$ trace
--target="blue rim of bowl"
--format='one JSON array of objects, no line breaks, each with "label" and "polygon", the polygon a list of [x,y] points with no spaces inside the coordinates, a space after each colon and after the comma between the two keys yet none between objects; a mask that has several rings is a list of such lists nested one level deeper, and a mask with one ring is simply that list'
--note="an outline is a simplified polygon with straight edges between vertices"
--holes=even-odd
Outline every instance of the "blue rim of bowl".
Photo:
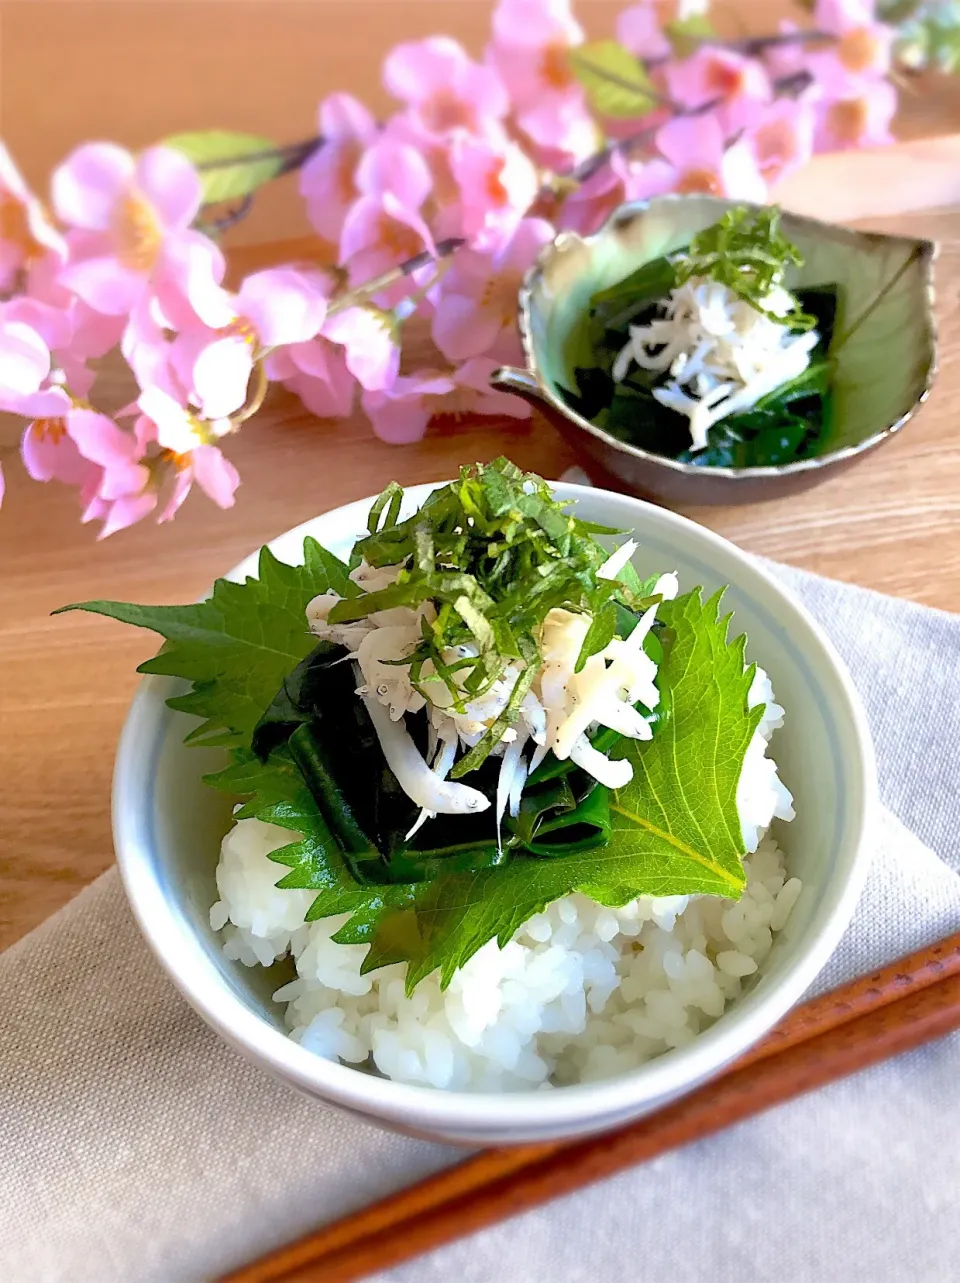
[{"label": "blue rim of bowl", "polygon": [[[691,1090],[745,1052],[795,1004],[833,954],[857,904],[870,865],[872,827],[878,804],[874,750],[863,707],[845,665],[821,629],[796,596],[725,539],[677,514],[623,495],[610,497],[640,506],[671,526],[692,527],[708,542],[743,561],[744,567],[784,600],[808,632],[808,640],[833,677],[841,707],[834,708],[852,727],[856,752],[850,761],[846,792],[847,818],[839,845],[847,854],[848,876],[821,907],[816,937],[785,963],[775,988],[765,994],[762,981],[741,997],[726,1015],[688,1044],[616,1077],[542,1092],[494,1093],[455,1092],[395,1082],[354,1067],[327,1061],[300,1046],[256,1012],[230,986],[189,922],[168,903],[152,855],[154,809],[143,802],[150,794],[154,755],[163,737],[166,699],[178,686],[172,679],[148,675],[136,692],[118,744],[113,786],[113,834],[124,888],[141,929],[158,960],[196,1011],[230,1043],[280,1078],[355,1113],[429,1133],[431,1129],[481,1138],[485,1129],[500,1134],[516,1127],[526,1139],[555,1136],[557,1127],[570,1127],[571,1135],[600,1130]],[[323,514],[359,531],[364,525],[371,498]],[[560,482],[556,488],[566,498],[595,497],[604,491]],[[300,542],[316,523],[315,518],[277,537]],[[418,505],[441,482],[411,488],[406,492]],[[255,553],[228,573],[232,579],[250,572]],[[784,619],[777,619],[777,631],[785,635]]]},{"label": "blue rim of bowl", "polygon": [[[938,370],[938,336],[932,266],[939,252],[939,244],[926,239],[864,232],[784,210],[784,222],[796,221],[834,236],[839,233],[851,236],[865,235],[910,245],[927,271],[924,320],[931,356],[923,387],[915,403],[894,421],[858,443],[824,454],[786,464],[736,468],[724,466],[704,467],[650,452],[610,435],[579,414],[557,396],[541,374],[534,349],[530,318],[532,290],[552,255],[572,244],[594,244],[618,225],[649,209],[652,203],[682,203],[686,198],[683,194],[669,193],[658,197],[625,203],[614,210],[598,231],[586,238],[573,231],[562,231],[541,250],[536,260],[524,276],[518,295],[518,322],[526,369],[535,379],[541,395],[570,423],[615,451],[686,476],[705,478],[719,477],[733,482],[796,475],[854,459],[870,451],[900,431],[914,416],[930,395]],[[755,203],[715,198],[719,207],[744,206],[754,209],[763,208]]]}]

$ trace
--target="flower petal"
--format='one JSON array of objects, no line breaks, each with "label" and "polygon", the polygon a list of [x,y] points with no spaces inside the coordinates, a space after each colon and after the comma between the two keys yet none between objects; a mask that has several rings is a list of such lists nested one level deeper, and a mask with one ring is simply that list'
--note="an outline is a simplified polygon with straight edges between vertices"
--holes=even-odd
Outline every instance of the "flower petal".
[{"label": "flower petal", "polygon": [[123,266],[113,257],[96,257],[70,263],[60,273],[60,282],[73,291],[94,310],[109,316],[118,316],[129,313],[146,288],[146,277]]},{"label": "flower petal", "polygon": [[404,205],[416,210],[420,208],[432,188],[432,180],[429,168],[420,154],[410,145],[381,141],[368,148],[359,164],[356,177],[358,189],[365,195],[379,197],[389,192]]},{"label": "flower petal", "polygon": [[63,418],[73,405],[70,397],[62,387],[51,386],[17,399],[9,406],[11,412],[34,419],[56,419]]},{"label": "flower petal", "polygon": [[177,469],[173,479],[173,483],[168,492],[166,501],[157,516],[158,524],[165,523],[173,519],[188,496],[192,487],[194,476],[192,467],[188,466]]},{"label": "flower petal", "polygon": [[656,146],[663,156],[680,171],[685,172],[698,169],[719,170],[723,150],[724,138],[719,122],[713,113],[675,118],[659,128],[655,136]]},{"label": "flower petal", "polygon": [[32,479],[45,482],[56,479],[66,484],[84,487],[98,485],[102,475],[101,469],[81,456],[74,441],[64,432],[61,424],[52,425],[43,421],[42,417],[26,427],[21,440],[21,455],[25,469]]},{"label": "flower petal", "polygon": [[[148,515],[157,506],[157,496],[150,491],[143,494],[121,498],[109,505],[104,523],[98,535],[98,539],[103,539],[114,533],[131,526]],[[84,516],[85,521],[92,518],[93,512],[90,517]]]},{"label": "flower petal", "polygon": [[130,465],[140,456],[134,434],[121,429],[107,416],[94,411],[77,408],[70,411],[67,421],[68,432],[83,457],[108,469],[116,465]]},{"label": "flower petal", "polygon": [[185,229],[192,223],[201,205],[202,189],[200,178],[195,168],[184,155],[170,147],[156,146],[143,151],[136,165],[136,183],[140,190],[159,214],[168,229]]},{"label": "flower petal", "polygon": [[253,368],[253,353],[250,344],[238,336],[226,336],[202,346],[192,365],[192,384],[193,398],[206,419],[226,417],[238,410],[246,400],[249,381]]},{"label": "flower petal", "polygon": [[768,195],[767,186],[759,170],[755,154],[746,142],[742,141],[734,144],[726,150],[721,163],[721,175],[725,194],[731,197],[761,204],[766,202]]},{"label": "flower petal", "polygon": [[77,148],[54,172],[52,179],[52,196],[55,211],[63,221],[74,227],[91,230],[108,230],[114,210],[134,178],[135,163],[131,154],[121,147],[108,143],[90,143]]},{"label": "flower petal", "polygon": [[51,306],[27,295],[20,295],[2,305],[2,322],[21,322],[35,332],[50,350],[62,349],[72,344],[72,336],[73,326],[68,312]]},{"label": "flower petal", "polygon": [[618,14],[616,22],[616,38],[627,49],[643,60],[657,60],[671,57],[673,51],[670,42],[664,34],[655,4],[648,1],[629,6]]},{"label": "flower petal", "polygon": [[198,438],[187,409],[159,387],[147,387],[138,398],[139,409],[156,425],[158,445],[171,450],[177,454],[187,454],[198,445]]},{"label": "flower petal", "polygon": [[237,309],[253,326],[262,346],[273,347],[308,341],[318,333],[326,316],[327,300],[315,282],[291,266],[261,271],[248,276],[241,285],[236,302]]},{"label": "flower petal", "polygon": [[366,390],[380,390],[392,386],[399,372],[400,351],[393,329],[391,317],[379,309],[364,307],[349,308],[330,318],[324,329],[325,336],[343,346],[348,370]]},{"label": "flower petal", "polygon": [[355,176],[362,153],[362,144],[350,137],[327,142],[308,160],[301,171],[299,183],[300,192],[306,204],[308,217],[315,230],[326,240],[336,243],[340,237],[347,211],[357,195]]},{"label": "flower petal", "polygon": [[444,294],[438,304],[432,327],[432,337],[437,347],[448,360],[458,361],[481,354],[489,349],[498,338],[502,329],[502,319],[491,307],[484,308],[477,299],[455,294]]},{"label": "flower petal", "polygon": [[234,505],[235,492],[240,482],[239,474],[234,466],[222,453],[217,446],[205,445],[197,448],[191,453],[191,462],[195,481],[200,487],[220,508],[225,509]]},{"label": "flower petal", "polygon": [[508,244],[498,257],[498,266],[520,272],[525,272],[533,264],[543,247],[551,242],[556,235],[554,227],[545,219],[533,217],[523,219],[518,225]]},{"label": "flower petal", "polygon": [[475,412],[481,415],[503,415],[520,420],[531,418],[532,410],[528,402],[517,396],[493,388],[490,384],[490,377],[499,363],[482,357],[466,361],[456,375],[456,386],[475,389],[479,395],[475,407]]},{"label": "flower petal", "polygon": [[335,140],[343,138],[355,138],[365,142],[373,141],[379,131],[374,117],[362,102],[350,94],[341,92],[328,95],[321,103],[319,109],[319,131],[325,140]]},{"label": "flower petal", "polygon": [[394,47],[383,62],[383,82],[388,91],[395,97],[407,103],[417,104],[440,91],[449,90],[471,62],[462,44],[449,37],[437,36],[414,41],[404,42]]},{"label": "flower petal", "polygon": [[500,0],[493,14],[493,33],[496,41],[505,45],[519,45],[536,49],[553,44],[575,45],[583,41],[585,33],[572,15],[570,0]]},{"label": "flower petal", "polygon": [[357,382],[347,368],[343,354],[330,345],[330,355],[327,362],[325,378],[318,378],[302,373],[287,381],[288,386],[298,395],[306,408],[319,418],[330,419],[346,418],[352,411]]},{"label": "flower petal", "polygon": [[37,392],[50,370],[50,353],[45,343],[32,327],[20,321],[3,319],[0,323],[0,398],[25,396]]},{"label": "flower petal", "polygon": [[518,114],[517,122],[526,135],[540,147],[547,149],[564,162],[578,162],[585,159],[598,149],[602,141],[602,136],[593,117],[587,108],[581,91],[575,85],[573,91],[562,95],[537,96],[535,103]]},{"label": "flower petal", "polygon": [[231,295],[219,285],[225,269],[223,255],[212,241],[197,231],[180,232],[166,240],[160,262],[154,274],[153,285],[160,308],[171,327],[180,330],[189,328],[198,320],[212,329],[224,328],[237,318]]},{"label": "flower petal", "polygon": [[418,394],[396,397],[384,392],[364,392],[362,399],[363,407],[377,436],[385,441],[396,444],[406,444],[420,440],[426,431],[432,412]]}]

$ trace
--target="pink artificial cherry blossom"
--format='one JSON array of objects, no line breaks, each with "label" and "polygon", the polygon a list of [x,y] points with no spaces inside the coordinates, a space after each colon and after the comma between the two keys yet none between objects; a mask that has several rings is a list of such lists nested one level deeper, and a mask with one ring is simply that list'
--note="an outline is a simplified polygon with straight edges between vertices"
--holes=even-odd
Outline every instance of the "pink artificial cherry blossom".
[{"label": "pink artificial cherry blossom", "polygon": [[[85,365],[85,355],[102,355],[97,340],[105,337],[96,333],[96,327],[86,333],[82,327],[85,318],[82,304],[77,301],[66,311],[28,295],[21,295],[0,306],[3,322],[22,333],[19,326],[26,326],[35,337],[31,341],[34,352],[39,355],[38,338],[48,352],[46,377],[51,383],[66,384],[75,396],[86,396],[93,384],[96,374]],[[6,398],[6,409],[20,413],[31,413],[21,409],[8,398],[13,395],[10,380],[15,377],[8,368],[6,375],[0,368],[0,403]],[[8,339],[6,344],[0,343],[0,353],[5,354],[8,363],[12,355]],[[4,363],[0,354],[0,365]]]},{"label": "pink artificial cherry blossom", "polygon": [[427,369],[410,376],[401,376],[391,388],[380,392],[364,392],[362,399],[363,406],[379,438],[394,444],[407,444],[422,438],[432,417],[439,415],[501,415],[518,419],[530,418],[531,409],[526,402],[490,387],[489,379],[498,362],[482,357],[469,360],[451,375]]},{"label": "pink artificial cherry blossom", "polygon": [[51,224],[39,200],[32,194],[5,146],[0,142],[0,293],[6,293],[13,288],[18,274],[45,258],[50,258],[54,267],[58,267],[66,258],[66,244],[62,236]]},{"label": "pink artificial cherry blossom", "polygon": [[573,72],[570,61],[570,49],[584,42],[584,32],[572,15],[569,0],[500,0],[493,14],[493,38],[488,50],[488,60],[496,67],[510,94],[518,125],[535,145],[549,154],[543,158],[550,163],[575,163],[598,146],[599,133],[587,110],[583,91]]},{"label": "pink artificial cherry blossom", "polygon": [[382,137],[385,144],[411,147],[420,157],[427,169],[431,184],[429,199],[431,210],[430,227],[435,238],[461,235],[460,206],[460,189],[453,175],[451,165],[451,138],[427,131],[416,117],[408,113],[400,113],[391,118],[385,126]]},{"label": "pink artificial cherry blossom", "polygon": [[490,381],[492,375],[500,363],[483,355],[467,361],[454,373],[454,393],[438,413],[456,416],[472,415],[504,417],[520,421],[528,420],[532,413],[530,404],[517,396],[492,387]]},{"label": "pink artificial cherry blossom", "polygon": [[603,145],[603,134],[587,107],[583,94],[578,92],[567,96],[549,97],[518,115],[517,122],[527,139],[534,145],[537,156],[543,165],[562,171],[568,169],[591,156]]},{"label": "pink artificial cherry blossom", "polygon": [[152,386],[159,386],[176,399],[185,399],[186,392],[173,367],[171,360],[172,346],[157,315],[156,300],[144,295],[134,306],[126,322],[121,339],[121,351],[142,390]]},{"label": "pink artificial cherry blossom", "polygon": [[165,470],[173,469],[173,479],[169,494],[158,515],[159,523],[172,519],[195,482],[220,508],[232,507],[240,475],[213,442],[233,429],[229,420],[202,421],[187,407],[181,405],[159,389],[149,389],[138,398],[143,414],[136,422],[137,440],[155,441],[161,450],[153,462],[154,486],[158,489]]},{"label": "pink artificial cherry blossom", "polygon": [[508,141],[493,142],[489,140],[462,136],[453,142],[451,153],[451,170],[460,190],[461,234],[469,238],[485,236],[495,238],[505,232],[509,233],[519,222],[536,199],[539,184],[536,168],[518,145]]},{"label": "pink artificial cherry blossom", "polygon": [[854,96],[870,82],[874,82],[886,76],[890,69],[891,51],[896,32],[893,28],[875,20],[875,7],[871,0],[817,0],[813,18],[815,28],[836,36],[836,42],[826,47],[815,46],[808,54],[804,64],[829,98],[846,98]]},{"label": "pink artificial cherry blossom", "polygon": [[81,507],[86,508],[96,495],[102,479],[102,470],[96,463],[85,458],[80,452],[68,429],[69,418],[73,412],[72,400],[62,388],[52,388],[31,398],[21,406],[20,412],[37,416],[26,426],[21,439],[21,455],[25,469],[32,479],[42,482],[54,480],[79,488]]},{"label": "pink artificial cherry blossom", "polygon": [[346,309],[328,318],[323,328],[323,335],[343,348],[343,354],[347,370],[366,390],[379,391],[389,387],[395,382],[399,371],[400,355],[397,324],[393,316],[379,308],[364,306]]},{"label": "pink artificial cherry blossom", "polygon": [[349,94],[337,93],[329,96],[321,103],[318,114],[319,133],[324,142],[303,166],[300,176],[300,191],[305,201],[310,222],[320,235],[334,244],[338,243],[347,210],[359,194],[356,184],[356,172],[364,150],[374,142],[378,133],[378,126],[373,116],[363,104]]},{"label": "pink artificial cherry blossom", "polygon": [[150,514],[157,506],[158,496],[154,490],[148,490],[141,494],[126,496],[110,501],[96,495],[87,506],[83,513],[81,520],[85,523],[101,521],[102,525],[97,538],[101,540],[130,527]]},{"label": "pink artificial cherry blossom", "polygon": [[[226,418],[241,408],[246,401],[250,377],[254,369],[256,335],[241,322],[222,331],[188,331],[178,336],[169,347],[169,365],[177,379],[172,388],[185,391],[181,399],[197,407],[204,418],[217,419]],[[164,386],[161,375],[149,381],[145,386]]]},{"label": "pink artificial cherry blossom", "polygon": [[761,106],[772,101],[773,91],[768,76],[761,62],[730,50],[706,46],[685,59],[668,62],[664,74],[670,100],[685,108],[696,110],[712,103],[725,134],[730,135],[741,129],[753,119]]},{"label": "pink artificial cherry blossom", "polygon": [[819,151],[835,151],[889,145],[893,140],[890,125],[897,106],[897,93],[888,81],[879,80],[863,85],[858,92],[850,96],[829,101],[815,101],[814,106],[816,117],[815,148]]},{"label": "pink artificial cherry blossom", "polygon": [[388,54],[384,63],[383,78],[387,90],[406,104],[418,123],[429,133],[446,136],[455,131],[465,131],[477,135],[501,133],[499,123],[510,109],[509,97],[495,69],[475,63],[459,43],[447,37],[432,37],[423,40],[401,43]]},{"label": "pink artificial cherry blossom", "polygon": [[142,391],[137,403],[143,413],[156,427],[156,440],[161,449],[167,450],[176,455],[187,455],[201,445],[208,445],[217,439],[233,431],[233,423],[225,416],[212,420],[204,420],[188,406],[183,405],[168,393],[157,387],[151,387]]},{"label": "pink artificial cherry blossom", "polygon": [[189,455],[179,457],[172,462],[175,470],[172,489],[156,520],[161,523],[171,520],[182,505],[194,483],[223,510],[232,507],[235,501],[235,493],[240,483],[239,475],[235,467],[215,445],[204,445],[195,448]]},{"label": "pink artificial cherry blossom", "polygon": [[51,359],[48,345],[34,327],[23,320],[9,317],[7,311],[14,304],[6,304],[0,314],[0,409],[17,413],[19,401],[39,391],[51,371]]},{"label": "pink artificial cherry blossom", "polygon": [[67,413],[65,421],[68,434],[83,459],[101,469],[101,478],[97,490],[98,497],[109,502],[126,497],[144,494],[151,481],[150,470],[143,461],[149,438],[135,429],[127,430],[120,428],[109,416],[81,407],[74,407]]},{"label": "pink artificial cherry blossom", "polygon": [[651,194],[643,165],[629,159],[620,151],[613,151],[605,164],[600,167],[564,200],[557,219],[558,227],[575,231],[587,236],[598,230],[620,204]]},{"label": "pink artificial cherry blossom", "polygon": [[663,30],[662,20],[654,0],[645,0],[619,12],[616,21],[616,36],[618,41],[643,61],[658,61],[671,57],[673,52],[670,42]]},{"label": "pink artificial cherry blossom", "polygon": [[546,220],[532,218],[521,221],[512,235],[502,236],[499,243],[487,252],[465,249],[458,252],[442,281],[432,331],[434,341],[444,356],[453,362],[485,354],[502,364],[518,361],[521,354],[516,329],[517,296],[523,275],[532,264],[542,247],[553,239],[554,229]]},{"label": "pink artificial cherry blossom", "polygon": [[190,162],[176,151],[162,146],[148,149],[137,158],[114,144],[100,143],[79,147],[54,173],[52,186],[55,209],[62,220],[75,230],[67,237],[70,259],[59,275],[60,281],[96,310],[111,315],[128,313],[150,284],[167,297],[162,306],[169,313],[182,306],[208,324],[220,324],[223,304],[217,273],[223,259],[210,241],[189,229],[201,203],[200,179]]},{"label": "pink artificial cherry blossom", "polygon": [[[121,342],[126,322],[125,317],[107,316],[92,309],[79,298],[73,298],[70,307],[72,333],[69,343],[71,355],[85,360],[103,357]],[[59,353],[60,360],[65,354]]]},{"label": "pink artificial cherry blossom", "polygon": [[365,283],[425,250],[433,254],[435,247],[430,230],[419,211],[431,190],[432,179],[426,163],[413,147],[381,140],[368,149],[358,169],[357,182],[362,195],[350,208],[343,227],[340,244],[340,258],[347,268],[351,285]]},{"label": "pink artificial cherry blossom", "polygon": [[321,336],[306,343],[289,345],[266,357],[265,368],[269,378],[280,382],[297,395],[308,410],[320,419],[340,419],[348,417],[352,411],[357,381],[348,369],[345,349]]},{"label": "pink artificial cherry blossom", "polygon": [[426,431],[430,419],[454,388],[453,377],[433,370],[423,369],[413,375],[399,377],[391,388],[378,391],[365,391],[362,396],[362,404],[377,436],[383,440],[395,444],[407,444],[420,440]]},{"label": "pink artificial cherry blossom", "polygon": [[142,415],[129,429],[122,429],[109,417],[78,407],[67,418],[68,430],[82,455],[97,466],[101,474],[99,484],[87,503],[82,518],[83,522],[99,521],[103,523],[97,539],[103,539],[134,524],[157,508],[162,474],[169,470],[169,463],[158,455],[148,458],[148,451],[156,444],[155,426]]},{"label": "pink artificial cherry blossom", "polygon": [[155,272],[150,285],[160,317],[168,328],[180,330],[201,324],[215,329],[229,324],[234,315],[230,294],[221,284],[226,270],[225,258],[219,247],[199,231],[187,230],[165,244],[162,269]]},{"label": "pink artificial cherry blossom", "polygon": [[742,140],[724,149],[724,132],[715,116],[709,114],[674,118],[657,131],[655,143],[663,159],[655,159],[647,164],[637,178],[637,195],[649,196],[669,191],[723,195],[759,203],[766,201],[767,191],[754,154],[748,144]]},{"label": "pink artificial cherry blossom", "polygon": [[273,348],[307,341],[319,332],[326,317],[330,279],[328,273],[300,270],[291,266],[263,269],[244,278],[234,299],[237,318],[252,329],[261,348]]},{"label": "pink artificial cherry blossom", "polygon": [[779,99],[763,107],[758,117],[744,132],[744,140],[752,151],[763,180],[771,186],[788,172],[805,164],[813,152],[815,117],[814,103],[807,97],[802,96],[798,99]]},{"label": "pink artificial cherry blossom", "polygon": [[778,35],[787,38],[762,50],[761,58],[768,73],[775,81],[789,78],[807,70],[807,59],[809,51],[818,47],[814,41],[808,42],[802,38],[803,27],[788,19],[781,19],[777,26]]},{"label": "pink artificial cherry blossom", "polygon": [[205,419],[215,420],[230,416],[244,404],[255,361],[265,350],[308,341],[318,333],[325,319],[327,300],[323,287],[327,279],[323,273],[303,273],[293,267],[280,267],[251,274],[243,281],[233,301],[235,315],[230,324],[215,332],[206,328],[184,331],[170,345],[169,360],[180,386]]},{"label": "pink artificial cherry blossom", "polygon": [[499,0],[492,19],[492,41],[488,51],[488,58],[498,70],[509,92],[515,110],[521,112],[536,105],[546,97],[578,95],[580,88],[569,63],[569,49],[584,42],[584,32],[572,15],[570,0]]}]

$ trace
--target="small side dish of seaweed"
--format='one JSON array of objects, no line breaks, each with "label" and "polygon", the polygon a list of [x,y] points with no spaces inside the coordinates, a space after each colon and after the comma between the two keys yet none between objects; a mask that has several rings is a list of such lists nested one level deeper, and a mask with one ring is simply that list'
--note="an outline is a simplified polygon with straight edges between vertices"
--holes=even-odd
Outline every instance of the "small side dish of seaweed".
[{"label": "small side dish of seaweed", "polygon": [[741,207],[729,210],[718,222],[693,236],[687,248],[647,262],[629,276],[592,296],[584,338],[592,363],[574,365],[575,388],[564,390],[569,405],[585,418],[617,438],[648,451],[700,466],[741,468],[784,464],[817,455],[828,433],[831,413],[830,358],[838,300],[836,283],[787,289],[787,271],[803,266],[802,254],[780,231],[780,211],[774,207],[754,211]]}]

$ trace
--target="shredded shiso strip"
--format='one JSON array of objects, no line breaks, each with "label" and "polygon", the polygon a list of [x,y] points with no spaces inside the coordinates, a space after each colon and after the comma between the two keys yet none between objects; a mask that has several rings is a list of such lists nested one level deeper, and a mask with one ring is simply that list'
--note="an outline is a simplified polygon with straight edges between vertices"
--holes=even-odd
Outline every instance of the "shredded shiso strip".
[{"label": "shredded shiso strip", "polygon": [[[480,646],[472,641],[442,650],[437,661],[424,661],[415,682],[408,659],[438,615],[437,603],[426,599],[416,607],[396,606],[338,624],[328,619],[342,598],[329,591],[308,604],[307,616],[314,634],[344,644],[352,654],[358,677],[358,695],[365,703],[387,760],[403,790],[422,809],[407,838],[437,814],[476,814],[491,805],[483,793],[449,778],[460,746],[472,750],[502,718],[510,719],[492,753],[501,757],[495,801],[498,835],[504,815],[517,816],[525,782],[551,749],[560,761],[568,759],[608,787],[623,788],[632,778],[633,768],[627,760],[612,761],[591,744],[590,729],[603,725],[633,739],[650,739],[650,724],[635,706],[639,701],[651,710],[657,705],[656,665],[643,650],[643,641],[655,621],[656,604],[649,606],[627,640],[615,636],[576,670],[594,618],[590,611],[550,608],[538,631],[536,667],[512,660],[486,690],[472,698],[462,675],[479,656]],[[405,563],[374,568],[362,563],[350,573],[353,581],[367,590],[383,591],[404,583]],[[636,552],[637,542],[628,539],[593,570],[595,581],[613,584]],[[429,744],[426,760],[403,725],[403,715],[427,708]],[[676,575],[665,575],[655,584],[660,596],[676,596]]]}]

